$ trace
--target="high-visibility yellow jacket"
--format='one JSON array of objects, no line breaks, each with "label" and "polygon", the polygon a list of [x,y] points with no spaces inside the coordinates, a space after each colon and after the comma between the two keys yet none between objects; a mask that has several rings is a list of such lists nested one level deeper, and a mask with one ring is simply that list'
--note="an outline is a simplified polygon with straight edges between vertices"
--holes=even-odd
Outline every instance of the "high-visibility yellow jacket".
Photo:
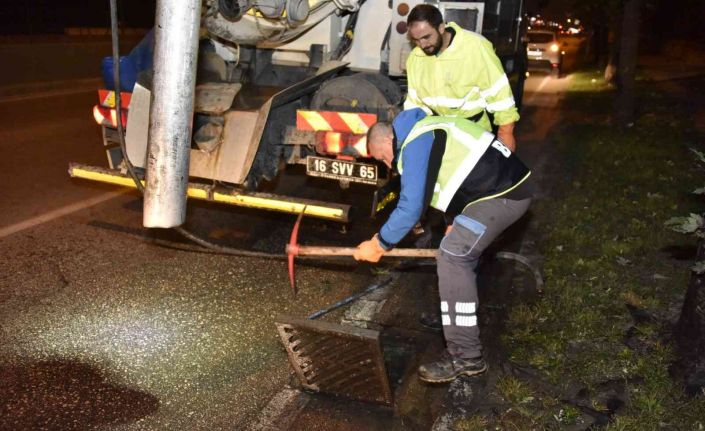
[{"label": "high-visibility yellow jacket", "polygon": [[[430,56],[418,47],[414,48],[407,59],[408,94],[404,104],[404,109],[420,108],[430,115],[470,118],[486,110],[494,115],[494,124],[500,125],[516,122],[519,118],[509,82],[491,43],[481,35],[463,29],[453,22],[446,25],[455,31],[455,35],[450,45],[440,55]],[[492,130],[487,116],[483,115],[478,124],[487,130]]]}]

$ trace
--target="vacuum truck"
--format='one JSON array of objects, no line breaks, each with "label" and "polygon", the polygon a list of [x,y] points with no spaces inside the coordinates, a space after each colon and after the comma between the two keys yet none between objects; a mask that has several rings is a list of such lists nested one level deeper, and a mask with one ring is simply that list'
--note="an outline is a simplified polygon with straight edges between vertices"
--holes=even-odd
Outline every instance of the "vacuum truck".
[{"label": "vacuum truck", "polygon": [[[308,176],[327,179],[346,189],[352,182],[369,186],[373,214],[381,209],[396,196],[389,185],[390,173],[366,154],[366,132],[377,120],[391,120],[401,108],[406,92],[405,63],[413,47],[407,36],[406,19],[411,9],[422,1],[409,0],[203,0],[201,8],[191,136],[188,151],[187,197],[271,210],[289,212],[347,222],[351,205],[346,202],[329,202],[261,192],[260,186],[293,165],[304,165],[298,171]],[[111,59],[104,61],[106,88],[99,90],[99,102],[93,109],[95,120],[100,126],[109,166],[103,167],[70,164],[71,176],[134,187],[127,175],[116,124],[120,121],[123,127],[126,155],[142,180],[147,169],[151,103],[155,101],[153,62],[154,32],[150,32],[142,43],[120,60],[121,119],[117,115]],[[510,80],[517,105],[521,104],[527,62],[522,19],[522,0],[434,1],[447,22],[452,21],[464,28],[481,34],[492,42]]]}]

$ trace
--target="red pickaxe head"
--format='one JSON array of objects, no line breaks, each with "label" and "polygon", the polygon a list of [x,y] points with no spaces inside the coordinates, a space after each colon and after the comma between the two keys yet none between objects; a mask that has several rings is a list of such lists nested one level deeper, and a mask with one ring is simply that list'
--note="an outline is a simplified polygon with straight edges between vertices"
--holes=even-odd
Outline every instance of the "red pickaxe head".
[{"label": "red pickaxe head", "polygon": [[298,216],[290,237],[290,241],[286,248],[288,259],[288,267],[290,282],[291,287],[295,297],[297,293],[297,290],[295,282],[294,265],[294,259],[297,254],[298,256],[299,248],[297,241],[298,236],[298,232],[303,215],[304,215],[305,207],[304,207]]}]

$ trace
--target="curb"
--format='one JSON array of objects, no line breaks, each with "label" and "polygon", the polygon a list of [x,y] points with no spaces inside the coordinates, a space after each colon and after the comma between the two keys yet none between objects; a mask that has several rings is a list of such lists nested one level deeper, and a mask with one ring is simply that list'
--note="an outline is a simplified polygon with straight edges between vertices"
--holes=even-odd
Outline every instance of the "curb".
[{"label": "curb", "polygon": [[246,429],[249,431],[279,431],[289,429],[295,422],[299,414],[307,405],[311,398],[310,395],[286,385],[271,399],[267,406],[263,409],[258,421]]}]

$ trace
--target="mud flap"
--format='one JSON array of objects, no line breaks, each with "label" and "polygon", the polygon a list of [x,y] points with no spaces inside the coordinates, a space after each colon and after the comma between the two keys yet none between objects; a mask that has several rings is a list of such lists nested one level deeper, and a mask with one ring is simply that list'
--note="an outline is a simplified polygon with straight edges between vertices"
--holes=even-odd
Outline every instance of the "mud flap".
[{"label": "mud flap", "polygon": [[[250,134],[238,138],[238,141],[244,141],[239,147],[239,152],[245,155],[244,162],[231,167],[231,182],[242,185],[249,177],[255,184],[262,178],[269,179],[275,175],[280,155],[272,146],[280,145],[283,139],[284,131],[289,124],[281,124],[282,121],[286,122],[287,114],[281,112],[292,108],[292,126],[295,119],[295,107],[290,106],[296,101],[307,95],[312,94],[326,81],[336,75],[346,67],[347,63],[332,61],[323,64],[318,70],[317,74],[285,89],[273,95],[257,111],[256,123]],[[277,112],[276,116],[270,118],[270,112]],[[226,140],[223,145],[229,145]]]},{"label": "mud flap", "polygon": [[[258,110],[236,110],[221,112],[232,104],[232,99],[239,90],[239,85],[227,84],[212,84],[199,86],[201,96],[196,105],[198,109],[224,116],[225,122],[222,143],[210,152],[192,149],[190,155],[189,175],[194,177],[217,180],[237,184],[243,184],[252,167],[257,151],[262,143],[264,133],[270,121],[280,121],[276,118],[269,118],[270,111],[314,92],[324,81],[337,74],[346,67],[347,63],[337,62],[330,62],[321,66],[316,75],[289,87],[273,95]],[[143,167],[145,163],[149,120],[149,90],[141,86],[139,90],[139,104],[135,105],[134,99],[129,111],[127,137],[128,155],[135,166]],[[132,98],[138,98],[136,93]]]}]

